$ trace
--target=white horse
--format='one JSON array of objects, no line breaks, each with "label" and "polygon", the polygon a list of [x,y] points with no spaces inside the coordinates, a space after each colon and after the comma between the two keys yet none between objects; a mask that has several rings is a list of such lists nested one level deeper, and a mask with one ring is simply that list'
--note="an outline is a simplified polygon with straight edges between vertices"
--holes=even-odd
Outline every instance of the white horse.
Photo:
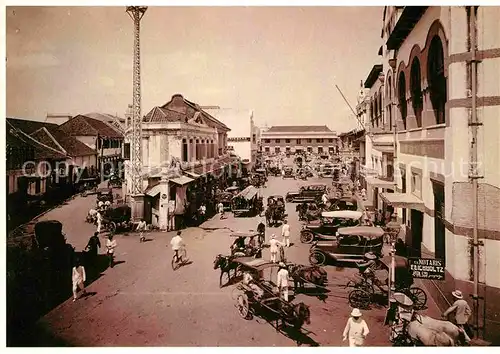
[{"label": "white horse", "polygon": [[428,316],[421,315],[417,313],[414,318],[418,322],[423,325],[423,326],[432,330],[445,333],[453,340],[454,344],[461,344],[465,342],[465,338],[464,334],[461,329],[450,321],[442,320],[435,319]]},{"label": "white horse", "polygon": [[407,325],[406,330],[408,334],[412,339],[417,341],[421,343],[425,346],[454,346],[454,341],[446,332],[442,331],[438,331],[427,327],[415,320],[411,322]]}]

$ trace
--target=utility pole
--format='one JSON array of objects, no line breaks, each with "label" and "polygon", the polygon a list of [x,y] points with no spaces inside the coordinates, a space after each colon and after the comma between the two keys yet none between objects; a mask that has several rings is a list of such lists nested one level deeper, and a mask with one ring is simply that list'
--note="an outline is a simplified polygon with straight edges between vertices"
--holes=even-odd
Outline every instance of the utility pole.
[{"label": "utility pole", "polygon": [[142,179],[142,128],[141,105],[141,91],[140,68],[140,22],[147,9],[147,6],[127,6],[126,11],[134,23],[134,45],[133,68],[133,89],[132,138],[130,142],[131,146],[131,165],[129,170],[131,175],[131,197],[130,199],[132,211],[132,218],[137,219],[142,218],[144,213],[144,207]]}]

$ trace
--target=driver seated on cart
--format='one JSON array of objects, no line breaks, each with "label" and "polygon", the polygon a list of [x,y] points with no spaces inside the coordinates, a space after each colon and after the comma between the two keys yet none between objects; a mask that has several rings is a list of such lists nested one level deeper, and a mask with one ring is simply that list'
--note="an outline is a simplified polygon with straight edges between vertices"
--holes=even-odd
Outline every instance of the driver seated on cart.
[{"label": "driver seated on cart", "polygon": [[[255,283],[254,276],[250,273],[252,272],[248,271],[244,273],[243,278],[243,284],[249,286],[254,294],[255,299],[261,299],[264,295],[264,290]],[[256,273],[256,277],[258,278],[258,276]]]},{"label": "driver seated on cart", "polygon": [[238,236],[231,247],[234,251],[239,251],[244,252],[246,247],[245,246],[245,238],[241,236]]},{"label": "driver seated on cart", "polygon": [[369,252],[364,255],[365,262],[361,263],[356,263],[360,273],[366,275],[373,271],[377,268],[379,261],[378,257],[372,252]]}]

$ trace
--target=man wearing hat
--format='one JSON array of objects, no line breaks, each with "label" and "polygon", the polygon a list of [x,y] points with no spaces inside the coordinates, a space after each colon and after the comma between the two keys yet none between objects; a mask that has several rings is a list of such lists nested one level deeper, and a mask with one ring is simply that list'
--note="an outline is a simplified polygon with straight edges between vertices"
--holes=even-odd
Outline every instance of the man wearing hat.
[{"label": "man wearing hat", "polygon": [[283,244],[277,240],[275,234],[272,234],[271,239],[269,242],[270,246],[270,258],[271,262],[275,263],[277,259],[278,248],[279,246],[283,246]]},{"label": "man wearing hat", "polygon": [[362,315],[359,309],[354,308],[351,313],[343,333],[343,342],[348,338],[350,347],[355,347],[362,346],[366,337],[369,333],[368,327],[365,321],[361,317]]},{"label": "man wearing hat", "polygon": [[288,280],[289,274],[286,266],[283,262],[279,262],[279,270],[277,274],[277,285],[280,292],[280,296],[287,302],[288,302]]},{"label": "man wearing hat", "polygon": [[472,313],[472,312],[468,304],[464,298],[462,293],[459,289],[452,292],[452,296],[456,299],[452,306],[447,309],[443,314],[443,318],[447,318],[450,314],[454,313],[456,326],[463,330],[465,337],[466,342],[470,342],[470,338],[468,332],[472,335],[472,334],[468,325],[468,321]]}]

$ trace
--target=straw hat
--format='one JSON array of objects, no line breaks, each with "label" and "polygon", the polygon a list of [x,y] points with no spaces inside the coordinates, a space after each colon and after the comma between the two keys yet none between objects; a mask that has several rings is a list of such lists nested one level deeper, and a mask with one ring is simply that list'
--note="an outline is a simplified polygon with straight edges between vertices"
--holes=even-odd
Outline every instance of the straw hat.
[{"label": "straw hat", "polygon": [[284,263],[283,262],[279,262],[279,267],[281,267],[285,268],[286,267]]},{"label": "straw hat", "polygon": [[272,234],[271,238],[274,239],[275,239],[276,235],[274,234]]},{"label": "straw hat", "polygon": [[351,313],[350,315],[353,317],[361,317],[362,315],[359,309],[358,308],[354,308]]},{"label": "straw hat", "polygon": [[459,299],[463,299],[463,295],[461,291],[459,290],[454,290],[456,291],[452,291],[452,295],[456,298]]},{"label": "straw hat", "polygon": [[373,252],[369,252],[364,255],[365,257],[366,258],[370,260],[374,260],[378,258],[377,257]]}]

